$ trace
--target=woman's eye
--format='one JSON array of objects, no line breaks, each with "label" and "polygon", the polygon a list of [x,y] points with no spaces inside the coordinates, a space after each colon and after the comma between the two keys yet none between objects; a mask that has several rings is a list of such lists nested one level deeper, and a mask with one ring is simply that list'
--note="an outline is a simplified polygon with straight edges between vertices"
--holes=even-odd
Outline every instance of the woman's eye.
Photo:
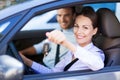
[{"label": "woman's eye", "polygon": [[83,25],[84,30],[85,29],[88,29],[88,26],[87,25]]}]

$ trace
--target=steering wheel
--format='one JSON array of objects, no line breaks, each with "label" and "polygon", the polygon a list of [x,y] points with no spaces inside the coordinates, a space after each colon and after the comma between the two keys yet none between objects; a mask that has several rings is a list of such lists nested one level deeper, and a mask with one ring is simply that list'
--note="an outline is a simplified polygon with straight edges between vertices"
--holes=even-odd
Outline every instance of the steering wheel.
[{"label": "steering wheel", "polygon": [[9,43],[9,47],[11,51],[10,57],[11,56],[12,56],[19,60],[19,61],[23,63],[24,69],[24,74],[33,74],[34,72],[32,69],[25,64],[17,50],[13,42],[11,42]]}]

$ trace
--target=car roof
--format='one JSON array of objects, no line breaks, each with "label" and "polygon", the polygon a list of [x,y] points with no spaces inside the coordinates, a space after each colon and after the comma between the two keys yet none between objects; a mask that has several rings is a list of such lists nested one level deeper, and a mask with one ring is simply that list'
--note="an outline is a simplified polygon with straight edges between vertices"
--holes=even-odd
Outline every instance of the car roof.
[{"label": "car roof", "polygon": [[[0,16],[0,20],[6,17],[14,14],[25,10],[30,9],[39,5],[42,5],[50,2],[54,2],[56,0],[29,0],[29,1],[19,4],[11,6],[0,11],[0,15],[3,15],[1,16]],[[5,13],[9,13],[10,14],[5,14]]]},{"label": "car roof", "polygon": [[[22,11],[31,9],[37,6],[46,4],[56,2],[63,1],[63,5],[64,4],[75,2],[88,3],[101,2],[107,2],[105,1],[109,2],[113,2],[118,1],[120,0],[31,0],[27,1],[23,3],[11,6],[0,11],[0,15],[3,15],[1,16],[0,16],[0,20],[1,20],[9,16],[17,13]],[[5,13],[9,13],[10,14],[5,14]]]}]

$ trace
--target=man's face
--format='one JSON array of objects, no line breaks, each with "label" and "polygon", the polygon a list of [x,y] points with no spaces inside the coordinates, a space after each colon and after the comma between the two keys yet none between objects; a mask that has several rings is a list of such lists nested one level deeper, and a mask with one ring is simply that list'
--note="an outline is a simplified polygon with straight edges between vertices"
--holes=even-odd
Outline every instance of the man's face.
[{"label": "man's face", "polygon": [[73,13],[71,8],[60,8],[62,9],[58,9],[57,12],[57,20],[61,27],[61,28],[66,29],[71,28],[69,27],[73,27],[73,22],[75,17],[74,13]]}]

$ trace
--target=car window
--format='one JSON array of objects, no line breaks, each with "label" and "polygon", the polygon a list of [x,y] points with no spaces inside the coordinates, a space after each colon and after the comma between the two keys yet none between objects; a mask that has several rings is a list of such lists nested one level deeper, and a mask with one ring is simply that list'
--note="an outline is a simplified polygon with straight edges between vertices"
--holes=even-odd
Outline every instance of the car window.
[{"label": "car window", "polygon": [[116,3],[95,3],[97,4],[93,3],[95,4],[86,4],[83,6],[89,6],[93,7],[96,12],[99,8],[108,8],[112,10],[113,11],[115,11],[116,5]]},{"label": "car window", "polygon": [[120,12],[120,3],[113,2],[115,3],[99,3],[87,4],[83,5],[85,6],[89,6],[93,7],[96,12],[99,8],[108,8],[114,12],[119,21],[120,21],[120,14],[119,16]]},{"label": "car window", "polygon": [[[57,23],[56,16],[56,10],[52,10],[54,11],[50,11],[40,15],[38,15],[34,17],[23,27],[21,31],[30,30],[35,30],[48,29],[52,29],[59,28],[59,24]],[[96,3],[92,4],[86,4],[82,6],[89,6],[93,7],[96,12],[99,8],[109,8],[110,9],[117,15],[120,13],[120,10],[118,10],[119,9],[117,4],[115,3]],[[118,18],[119,19],[120,19],[119,16],[117,16]],[[117,10],[116,9],[117,7]]]},{"label": "car window", "polygon": [[16,24],[19,20],[21,18],[21,14],[17,14],[19,15],[15,15],[11,17],[9,17],[5,19],[1,20],[0,25],[0,39],[2,36],[3,35],[7,34],[10,29],[12,29],[12,26],[16,25]]},{"label": "car window", "polygon": [[29,30],[33,30],[46,29],[52,29],[59,28],[59,24],[57,23],[56,16],[56,10],[52,10],[54,11],[50,11],[40,15],[38,15],[34,17],[23,27],[21,31]]},{"label": "car window", "polygon": [[4,31],[6,28],[10,23],[11,22],[7,22],[0,25],[0,32]]},{"label": "car window", "polygon": [[115,13],[120,23],[120,3],[116,3],[116,12]]},{"label": "car window", "polygon": [[56,15],[55,15],[46,23],[57,23]]}]

